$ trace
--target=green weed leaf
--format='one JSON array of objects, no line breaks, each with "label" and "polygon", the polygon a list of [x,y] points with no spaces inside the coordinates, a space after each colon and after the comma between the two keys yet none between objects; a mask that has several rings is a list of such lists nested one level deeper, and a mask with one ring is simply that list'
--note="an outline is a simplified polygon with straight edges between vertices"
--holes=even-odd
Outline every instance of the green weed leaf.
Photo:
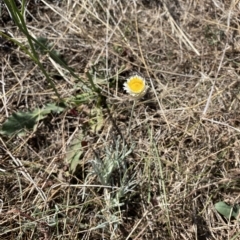
[{"label": "green weed leaf", "polygon": [[71,143],[67,149],[67,152],[65,160],[69,166],[70,172],[73,173],[74,173],[80,161],[80,158],[83,152],[82,145],[83,138],[84,136],[81,130],[78,135],[73,139]]},{"label": "green weed leaf", "polygon": [[37,109],[32,112],[34,113],[32,114],[37,115],[37,119],[38,121],[45,118],[46,116],[52,112],[54,113],[58,113],[58,114],[62,112],[65,108],[65,106],[64,105],[60,106],[56,105],[57,104],[49,103],[51,104],[47,104],[44,108],[40,109]]},{"label": "green weed leaf", "polygon": [[26,130],[31,130],[36,126],[37,122],[45,118],[49,113],[53,112],[58,113],[62,112],[65,108],[64,106],[58,106],[54,104],[49,104],[44,107],[45,108],[39,109],[35,109],[34,111],[28,112],[21,112],[13,113],[3,124],[0,133],[4,135],[12,136],[12,135],[16,134],[20,136],[24,135],[26,132]]},{"label": "green weed leaf", "polygon": [[49,43],[48,39],[44,37],[40,36],[41,37],[36,38],[36,42],[34,44],[35,49],[38,51],[40,51],[40,53],[44,54],[50,49],[51,49],[52,46]]},{"label": "green weed leaf", "polygon": [[229,218],[234,217],[236,220],[239,214],[239,209],[240,209],[239,205],[229,206],[231,205],[226,204],[226,203],[221,201],[221,202],[216,203],[215,205],[215,209],[222,215],[228,219],[231,219]]},{"label": "green weed leaf", "polygon": [[28,129],[28,130],[33,128],[36,123],[37,119],[37,116],[29,112],[20,112],[16,113],[13,113],[13,115],[7,119],[7,120],[2,126],[1,133],[4,135],[12,135],[16,133],[19,135],[24,135],[25,130]]},{"label": "green weed leaf", "polygon": [[68,68],[67,63],[63,57],[60,53],[54,50],[52,50],[49,52],[49,56],[57,63],[63,67]]},{"label": "green weed leaf", "polygon": [[54,44],[50,43],[48,39],[42,36],[36,39],[35,42],[34,47],[35,45],[36,50],[40,51],[40,53],[44,54],[49,53],[49,56],[56,62],[60,65],[64,67],[68,66],[67,65],[67,63],[61,55],[60,53],[53,49],[52,50],[53,45]]}]

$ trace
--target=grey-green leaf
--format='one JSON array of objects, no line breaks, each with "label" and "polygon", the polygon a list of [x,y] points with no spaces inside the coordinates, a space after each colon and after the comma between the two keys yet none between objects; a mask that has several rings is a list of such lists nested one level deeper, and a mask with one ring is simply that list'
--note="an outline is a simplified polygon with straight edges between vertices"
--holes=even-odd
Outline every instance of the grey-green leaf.
[{"label": "grey-green leaf", "polygon": [[91,120],[89,122],[91,126],[92,131],[94,132],[98,132],[103,127],[104,121],[103,116],[102,109],[95,107],[97,108],[93,108],[91,112]]},{"label": "grey-green leaf", "polygon": [[83,131],[80,131],[77,136],[73,139],[71,143],[67,149],[67,152],[65,160],[69,165],[70,172],[73,173],[74,173],[77,167],[80,162],[80,158],[83,152],[82,145],[83,138],[84,136],[82,132]]},{"label": "grey-green leaf", "polygon": [[231,219],[229,218],[234,217],[236,220],[239,214],[239,209],[240,209],[239,205],[229,206],[231,205],[226,204],[226,203],[221,201],[221,202],[216,203],[215,205],[215,209],[222,215],[228,219]]}]

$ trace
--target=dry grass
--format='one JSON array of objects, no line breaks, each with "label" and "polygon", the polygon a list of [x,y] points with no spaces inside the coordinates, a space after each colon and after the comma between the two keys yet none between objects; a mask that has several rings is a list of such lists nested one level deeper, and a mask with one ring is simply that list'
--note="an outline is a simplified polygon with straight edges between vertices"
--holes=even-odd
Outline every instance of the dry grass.
[{"label": "dry grass", "polygon": [[[185,1],[110,0],[102,1],[98,0],[52,1],[42,0],[37,3],[29,0],[26,15],[28,29],[33,36],[43,36],[49,39],[53,46],[84,81],[88,81],[86,73],[90,73],[106,98],[106,105],[101,107],[104,123],[98,131],[94,131],[91,124],[95,115],[91,112],[100,104],[92,96],[73,108],[69,107],[64,113],[50,116],[39,123],[37,129],[21,137],[0,137],[0,239],[125,239],[131,240],[150,239],[186,239],[213,240],[240,239],[238,220],[229,222],[218,214],[214,208],[215,202],[222,201],[233,204],[239,202],[240,131],[239,126],[239,66],[240,62],[239,19],[240,4],[237,0]],[[0,38],[1,68],[1,96],[0,123],[4,122],[13,112],[30,110],[56,100],[55,95],[42,73],[29,57],[15,45],[6,39]],[[68,72],[45,55],[41,55],[41,62],[52,77],[59,92],[64,99],[87,91]],[[145,77],[150,87],[147,95],[134,105],[122,88],[127,78],[136,72]],[[72,175],[65,160],[69,146],[77,136],[81,138],[80,144],[81,154],[77,171]],[[1,26],[18,41],[27,45],[27,40],[16,28],[3,4],[1,8]]]}]

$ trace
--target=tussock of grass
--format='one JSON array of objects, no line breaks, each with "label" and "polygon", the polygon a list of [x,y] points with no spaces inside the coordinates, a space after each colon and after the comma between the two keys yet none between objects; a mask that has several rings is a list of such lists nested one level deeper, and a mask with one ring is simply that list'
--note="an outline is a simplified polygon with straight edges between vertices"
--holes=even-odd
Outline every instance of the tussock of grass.
[{"label": "tussock of grass", "polygon": [[[229,220],[221,216],[214,207],[217,202],[225,201],[230,207],[239,203],[239,150],[240,146],[239,117],[239,56],[238,23],[239,3],[235,1],[146,1],[89,0],[81,1],[42,1],[28,1],[23,19],[36,49],[35,54],[29,45],[29,37],[17,28],[6,7],[6,2],[1,4],[0,21],[4,29],[0,35],[1,73],[1,97],[0,120],[2,126],[14,112],[28,113],[52,103],[66,102],[67,108],[62,112],[50,112],[34,124],[34,129],[25,129],[25,135],[0,136],[0,239],[144,239],[179,239],[220,240],[239,238],[239,219]],[[123,85],[127,78],[137,73],[144,77],[149,87],[147,94],[140,100],[134,102],[123,90]],[[39,45],[34,39],[41,41],[44,45]]]}]

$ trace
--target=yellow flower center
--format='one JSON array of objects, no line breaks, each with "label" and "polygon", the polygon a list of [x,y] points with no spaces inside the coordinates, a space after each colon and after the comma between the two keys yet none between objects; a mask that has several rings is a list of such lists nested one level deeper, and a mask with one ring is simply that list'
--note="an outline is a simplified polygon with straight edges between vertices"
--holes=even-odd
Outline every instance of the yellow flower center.
[{"label": "yellow flower center", "polygon": [[137,77],[133,77],[128,83],[128,86],[130,90],[131,91],[135,93],[140,93],[144,90],[145,86],[144,81],[141,79]]}]

